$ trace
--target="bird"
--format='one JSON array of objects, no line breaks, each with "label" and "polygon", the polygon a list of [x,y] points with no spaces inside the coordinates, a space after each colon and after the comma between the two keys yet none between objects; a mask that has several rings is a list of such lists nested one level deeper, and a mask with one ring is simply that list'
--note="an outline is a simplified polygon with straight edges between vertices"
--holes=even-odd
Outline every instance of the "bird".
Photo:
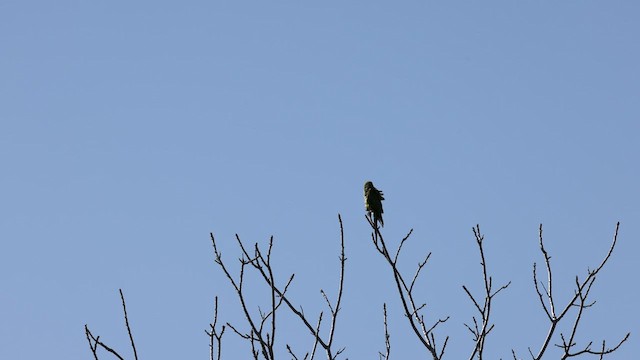
[{"label": "bird", "polygon": [[364,192],[365,208],[368,213],[373,215],[374,224],[380,223],[383,228],[384,225],[382,215],[383,211],[382,202],[384,199],[383,192],[375,188],[371,181],[367,181],[364,185]]}]

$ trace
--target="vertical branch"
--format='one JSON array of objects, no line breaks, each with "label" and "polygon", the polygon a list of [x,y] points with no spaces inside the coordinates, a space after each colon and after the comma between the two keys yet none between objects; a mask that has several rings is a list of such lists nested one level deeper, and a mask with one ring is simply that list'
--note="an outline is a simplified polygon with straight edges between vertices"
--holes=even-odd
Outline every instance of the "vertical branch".
[{"label": "vertical branch", "polygon": [[389,360],[390,352],[391,348],[390,341],[390,336],[388,330],[387,318],[387,314],[386,303],[383,304],[384,324],[385,348],[385,353],[379,352],[380,358],[380,360]]},{"label": "vertical branch", "polygon": [[475,345],[473,350],[469,358],[471,360],[477,355],[479,360],[483,360],[483,354],[486,337],[495,325],[490,325],[490,317],[492,301],[495,296],[501,291],[505,289],[510,285],[510,281],[492,293],[492,279],[488,274],[483,246],[484,235],[481,234],[479,224],[476,227],[472,228],[479,250],[481,261],[485,292],[484,297],[484,303],[481,307],[465,285],[462,286],[464,290],[474,304],[480,314],[481,324],[479,328],[475,317],[473,317],[474,327],[473,329],[468,324],[464,324],[474,337]]},{"label": "vertical branch", "polygon": [[327,344],[325,348],[328,360],[334,360],[344,349],[344,348],[337,350],[335,354],[333,354],[332,349],[336,326],[337,319],[340,308],[344,285],[344,280],[345,264],[347,259],[345,255],[344,236],[343,222],[340,214],[338,214],[338,218],[340,227],[341,251],[339,259],[340,263],[340,271],[338,291],[335,307],[330,302],[325,292],[321,288],[321,293],[326,302],[331,314],[331,324]]},{"label": "vertical branch", "polygon": [[311,355],[311,360],[315,359],[316,350],[317,352],[317,347],[321,340],[320,336],[319,335],[321,325],[323,317],[324,312],[320,312],[318,319],[317,325],[315,329],[315,334],[316,334],[312,348]]},{"label": "vertical branch", "polygon": [[[214,312],[214,321],[210,326],[211,330],[209,331],[205,330],[205,332],[210,338],[210,360],[221,360],[221,340],[226,328],[224,324],[219,333],[216,328],[218,319],[218,298],[216,295],[215,299]],[[214,347],[216,350],[216,355],[214,358]]]},{"label": "vertical branch", "polygon": [[[265,265],[268,271],[271,288],[271,339],[268,347],[270,354],[271,359],[275,359],[274,358],[273,348],[275,343],[276,325],[276,311],[277,307],[276,302],[275,281],[271,264],[271,253],[273,245],[273,236],[271,236],[269,242],[269,246],[267,255],[267,259]],[[256,243],[256,252],[260,253],[259,252],[258,248]],[[267,341],[269,341],[268,333],[267,335]]]},{"label": "vertical branch", "polygon": [[543,232],[542,223],[539,226],[539,241],[540,249],[544,257],[548,276],[547,287],[546,293],[548,298],[551,318],[555,318],[556,316],[555,311],[555,307],[553,295],[553,285],[552,272],[550,262],[551,258],[544,247],[543,238]]},{"label": "vertical branch", "polygon": [[134,341],[130,327],[127,314],[125,299],[123,293],[121,289],[119,289],[120,294],[122,302],[122,304],[124,315],[125,322],[127,330],[130,340],[134,355],[134,359],[137,360],[138,358],[136,349]]},{"label": "vertical branch", "polygon": [[[542,285],[545,291],[545,295],[544,297],[538,285],[540,282],[537,277],[536,266],[534,262],[533,271],[533,275],[535,288],[543,308],[550,322],[550,326],[547,332],[547,334],[539,351],[537,356],[534,356],[529,349],[529,352],[535,360],[540,360],[545,352],[553,336],[558,323],[561,317],[558,317],[555,312],[555,309],[552,290],[552,275],[550,261],[551,258],[544,247],[543,236],[543,231],[542,224],[539,225],[539,244],[540,250],[543,255],[546,266],[548,278],[548,283],[546,288]],[[569,303],[572,304],[575,298]],[[546,302],[550,305],[547,307]]]},{"label": "vertical branch", "polygon": [[340,226],[340,230],[341,252],[339,260],[340,262],[340,273],[338,293],[336,303],[335,310],[331,309],[331,305],[330,307],[332,314],[332,322],[329,335],[328,346],[331,347],[334,339],[335,332],[338,313],[340,309],[341,300],[343,295],[344,281],[345,263],[347,258],[345,256],[344,236],[343,223],[340,214],[338,214],[338,218]]}]

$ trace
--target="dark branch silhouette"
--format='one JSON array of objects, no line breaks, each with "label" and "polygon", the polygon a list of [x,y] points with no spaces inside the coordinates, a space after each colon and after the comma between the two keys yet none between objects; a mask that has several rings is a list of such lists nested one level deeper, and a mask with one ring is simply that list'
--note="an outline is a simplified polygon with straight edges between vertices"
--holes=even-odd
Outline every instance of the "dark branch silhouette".
[{"label": "dark branch silhouette", "polygon": [[385,352],[379,352],[379,354],[380,360],[388,360],[390,355],[391,349],[390,340],[390,336],[388,331],[387,318],[387,312],[386,303],[384,303],[383,306],[384,323],[385,345]]},{"label": "dark branch silhouette", "polygon": [[561,310],[557,309],[553,289],[553,281],[551,263],[551,258],[544,246],[542,223],[539,227],[539,246],[545,262],[547,273],[547,285],[538,279],[537,264],[533,264],[533,279],[536,292],[542,307],[549,321],[549,328],[540,348],[536,354],[529,348],[529,353],[532,359],[540,360],[547,350],[557,329],[558,324],[564,319],[571,309],[577,308],[577,313],[568,340],[564,333],[559,334],[563,344],[555,344],[564,351],[561,360],[585,354],[599,355],[601,359],[606,355],[615,351],[630,337],[629,332],[612,348],[607,348],[604,340],[600,350],[593,350],[591,341],[579,350],[573,352],[573,348],[577,346],[575,339],[580,321],[585,310],[594,304],[587,301],[591,288],[595,281],[597,275],[609,260],[617,243],[618,232],[620,223],[617,222],[612,243],[606,255],[596,269],[587,271],[587,275],[584,280],[580,281],[577,275],[575,279],[575,294]]},{"label": "dark branch silhouette", "polygon": [[436,346],[436,339],[433,331],[438,325],[447,321],[449,317],[437,320],[431,327],[427,328],[424,317],[420,312],[427,304],[416,305],[413,293],[415,283],[418,278],[421,271],[429,260],[431,253],[426,256],[423,261],[419,263],[410,285],[408,287],[406,280],[399,270],[397,265],[401,249],[414,230],[412,228],[401,241],[392,259],[388,248],[377,224],[369,215],[365,216],[373,231],[371,235],[373,243],[377,250],[384,258],[392,271],[400,299],[402,303],[404,312],[407,318],[412,331],[429,353],[434,360],[440,360],[444,354],[449,337],[446,337],[439,353]]},{"label": "dark branch silhouette", "polygon": [[[345,347],[336,347],[336,331],[343,297],[346,259],[344,232],[342,218],[338,215],[340,234],[339,278],[336,298],[332,301],[323,288],[319,290],[327,308],[315,317],[306,315],[301,305],[294,302],[288,291],[295,277],[294,272],[281,281],[272,260],[275,239],[270,238],[266,252],[257,242],[250,248],[236,234],[235,238],[240,252],[238,272],[234,275],[223,258],[212,232],[210,236],[216,263],[225,275],[229,283],[235,291],[237,302],[245,318],[218,325],[219,303],[215,296],[213,321],[205,332],[209,338],[210,360],[221,360],[224,356],[222,350],[223,336],[227,328],[241,338],[245,340],[252,359],[274,360],[284,354],[295,360],[314,360],[319,353],[328,360],[336,360],[345,351]],[[539,228],[539,247],[544,260],[547,281],[539,280],[538,265],[533,263],[533,282],[537,297],[549,322],[549,326],[537,352],[527,348],[532,360],[541,360],[554,347],[560,351],[560,359],[564,360],[585,355],[593,355],[602,359],[618,350],[630,337],[630,332],[609,346],[605,340],[600,343],[579,340],[585,313],[596,303],[589,297],[598,275],[610,259],[617,242],[619,226],[618,222],[608,253],[594,270],[588,269],[584,280],[576,275],[573,295],[567,303],[559,307],[555,297],[551,259],[543,241],[542,224]],[[434,360],[442,360],[450,337],[446,335],[440,347],[437,343],[435,329],[450,318],[438,319],[429,326],[425,321],[426,303],[418,303],[413,294],[419,278],[431,256],[430,252],[418,264],[410,279],[399,270],[400,255],[414,230],[409,231],[393,252],[389,249],[376,221],[368,214],[366,218],[372,229],[371,238],[378,253],[383,257],[391,272],[404,314],[407,319],[410,331],[425,349],[428,357]],[[473,346],[470,350],[469,360],[485,358],[484,352],[487,338],[496,325],[491,322],[494,298],[502,291],[509,287],[510,281],[500,287],[494,286],[493,279],[489,272],[484,247],[484,236],[478,224],[472,228],[480,258],[483,293],[475,297],[466,285],[461,286],[477,312],[477,316],[472,316],[472,323],[463,323],[472,335]],[[282,311],[293,314],[303,329],[310,335],[309,350],[298,355],[286,339],[282,340],[277,328],[282,318]],[[249,273],[255,275],[268,288],[263,298],[267,310],[249,303],[246,288],[247,284],[245,280]],[[85,334],[94,360],[98,360],[101,353],[123,360],[123,356],[92,333],[85,324]],[[391,346],[386,302],[383,306],[384,336],[384,350],[378,353],[380,360],[390,360]],[[120,289],[125,326],[129,337],[133,358],[137,360],[138,356],[128,317],[124,295]],[[570,325],[565,333],[557,329],[561,321]],[[515,349],[510,349],[513,360],[519,360]]]},{"label": "dark branch silhouette", "polygon": [[[251,343],[253,357],[257,359],[259,355],[266,360],[271,360],[275,359],[276,319],[277,312],[283,304],[295,315],[299,318],[314,339],[312,350],[303,358],[314,358],[318,345],[324,350],[329,360],[334,360],[343,352],[344,348],[334,349],[335,332],[344,288],[344,275],[346,259],[345,255],[343,222],[340,215],[338,215],[341,243],[339,288],[336,301],[333,305],[322,288],[321,293],[328,306],[331,317],[328,337],[323,337],[320,330],[323,316],[322,311],[318,318],[317,325],[313,326],[301,307],[295,306],[286,293],[296,274],[291,274],[286,284],[282,287],[277,285],[271,260],[271,253],[273,246],[273,237],[270,238],[268,250],[265,258],[258,244],[254,244],[254,250],[251,255],[238,235],[235,236],[242,253],[240,273],[237,279],[233,277],[222,259],[222,255],[218,249],[215,238],[211,233],[211,239],[215,256],[215,261],[223,271],[236,292],[247,322],[250,328],[250,332],[242,332],[233,325],[226,323],[234,332]],[[259,319],[254,318],[249,310],[243,289],[245,269],[248,266],[256,270],[270,290],[270,311],[266,313],[259,310]],[[286,348],[290,355],[297,358],[290,346],[287,343]],[[259,346],[260,351],[255,350],[255,345]],[[268,323],[268,330],[263,326]]]},{"label": "dark branch silhouette", "polygon": [[205,332],[210,338],[210,360],[221,360],[221,349],[222,337],[226,329],[225,325],[221,326],[220,330],[216,330],[218,318],[218,298],[216,295],[214,303],[214,321],[210,325],[210,331],[205,330]]},{"label": "dark branch silhouette", "polygon": [[[116,351],[112,348],[100,341],[100,336],[94,336],[89,329],[87,325],[85,325],[85,331],[86,337],[95,360],[99,360],[98,353],[98,348],[102,348],[116,357],[121,360],[125,359]],[[132,334],[129,323],[126,307],[125,299],[123,293],[121,289],[119,289],[120,295],[121,297],[123,310],[126,327],[129,337],[135,360],[138,360],[137,352]]]},{"label": "dark branch silhouette", "polygon": [[490,317],[492,302],[493,298],[501,291],[507,288],[511,283],[511,281],[492,292],[492,277],[488,275],[487,267],[483,247],[484,236],[480,232],[479,225],[472,229],[478,246],[481,259],[482,272],[484,283],[484,287],[485,293],[482,307],[466,286],[462,285],[464,290],[475,306],[479,313],[481,322],[479,326],[477,319],[473,316],[474,328],[465,323],[466,328],[472,333],[475,345],[469,359],[471,360],[477,355],[478,359],[482,360],[486,337],[494,327],[493,323],[490,326]]}]

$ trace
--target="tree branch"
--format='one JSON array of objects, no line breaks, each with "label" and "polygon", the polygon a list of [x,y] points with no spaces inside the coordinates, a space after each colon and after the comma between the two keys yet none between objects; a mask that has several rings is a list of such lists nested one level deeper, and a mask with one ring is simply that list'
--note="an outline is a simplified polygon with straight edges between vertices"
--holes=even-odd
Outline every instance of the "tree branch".
[{"label": "tree branch", "polygon": [[430,254],[426,256],[425,260],[419,263],[418,268],[409,288],[406,283],[402,275],[397,267],[397,263],[401,249],[412,233],[412,228],[400,243],[394,257],[392,258],[380,231],[369,215],[364,215],[373,230],[371,237],[374,244],[377,250],[385,259],[392,271],[400,299],[402,303],[405,314],[414,333],[421,343],[427,350],[433,359],[437,360],[441,359],[448,340],[448,336],[445,340],[441,353],[439,355],[435,345],[435,339],[433,332],[436,326],[448,320],[449,317],[437,321],[431,328],[427,330],[423,316],[419,313],[424,305],[416,306],[413,296],[413,286],[422,268],[426,263],[430,256]]},{"label": "tree branch", "polygon": [[[574,295],[559,314],[556,313],[553,292],[550,259],[552,259],[544,247],[542,232],[542,224],[539,228],[539,235],[540,249],[544,257],[548,275],[548,283],[546,292],[544,297],[539,289],[535,263],[533,275],[535,288],[544,310],[550,322],[549,328],[538,353],[535,356],[529,349],[532,359],[536,360],[540,360],[545,353],[559,323],[565,316],[571,308],[577,307],[578,311],[572,327],[571,334],[568,341],[566,341],[563,334],[560,333],[563,344],[555,346],[563,348],[564,352],[562,359],[564,359],[586,353],[603,356],[617,350],[622,343],[624,343],[630,334],[623,338],[617,346],[612,349],[604,349],[601,351],[594,351],[590,349],[591,343],[587,344],[584,349],[575,353],[570,352],[571,348],[575,345],[574,339],[584,310],[594,304],[592,303],[587,303],[587,298],[592,285],[596,281],[596,276],[604,266],[610,258],[617,242],[617,238],[620,224],[619,221],[616,225],[612,243],[606,255],[595,270],[588,270],[586,278],[581,282],[576,276],[576,289]],[[545,296],[548,303],[548,309],[545,303]]]}]

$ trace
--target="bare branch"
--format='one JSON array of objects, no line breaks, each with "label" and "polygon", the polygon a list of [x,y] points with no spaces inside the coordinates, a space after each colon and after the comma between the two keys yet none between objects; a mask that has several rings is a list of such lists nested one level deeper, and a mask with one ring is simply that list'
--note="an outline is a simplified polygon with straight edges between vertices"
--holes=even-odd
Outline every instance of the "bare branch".
[{"label": "bare branch", "polygon": [[[391,256],[380,230],[369,216],[365,216],[373,231],[372,236],[372,240],[377,250],[385,259],[391,268],[402,305],[410,326],[416,336],[429,353],[434,360],[439,360],[441,356],[437,352],[435,344],[435,337],[431,331],[440,323],[449,319],[439,320],[429,331],[426,327],[423,316],[419,314],[419,310],[423,308],[424,304],[419,307],[416,305],[413,296],[413,287],[422,267],[427,263],[430,253],[423,262],[419,263],[418,269],[415,274],[410,286],[408,286],[404,278],[397,267],[397,263],[402,247],[409,238],[413,230],[412,228],[400,243],[393,259]],[[447,341],[445,339],[445,347]]]},{"label": "bare branch", "polygon": [[94,344],[93,338],[93,336],[90,332],[86,324],[85,325],[85,334],[91,350],[95,360],[98,360],[97,351],[97,340]]},{"label": "bare branch", "polygon": [[620,222],[617,222],[612,243],[606,255],[598,266],[593,270],[588,270],[586,278],[581,282],[576,275],[576,289],[574,295],[559,314],[555,313],[555,308],[551,272],[550,257],[544,246],[542,234],[542,224],[539,228],[539,233],[540,249],[544,257],[548,275],[548,284],[546,292],[546,297],[549,304],[549,309],[545,306],[545,302],[538,286],[535,262],[534,265],[534,286],[542,304],[545,312],[550,321],[549,329],[541,347],[536,356],[530,351],[533,360],[541,360],[554,334],[558,324],[565,316],[571,308],[578,307],[578,312],[576,315],[568,341],[565,338],[561,333],[562,345],[555,345],[564,349],[563,359],[586,353],[603,356],[605,355],[605,350],[607,354],[616,350],[628,338],[628,334],[615,348],[598,351],[591,350],[591,341],[580,351],[572,353],[571,348],[575,346],[575,338],[577,331],[584,309],[588,308],[594,304],[594,302],[588,303],[587,298],[591,288],[596,279],[596,276],[608,261],[616,245]]},{"label": "bare branch", "polygon": [[482,309],[479,305],[478,303],[470,292],[464,284],[462,287],[465,292],[466,292],[468,296],[474,304],[477,310],[481,313],[482,313]]},{"label": "bare branch", "polygon": [[428,261],[431,255],[431,252],[430,252],[423,261],[418,264],[418,267],[414,276],[412,280],[411,284],[409,288],[409,292],[412,292],[414,285],[421,271]]},{"label": "bare branch", "polygon": [[474,336],[473,340],[476,342],[469,358],[471,360],[477,355],[479,360],[483,360],[483,354],[486,338],[494,326],[490,322],[491,307],[493,298],[501,291],[507,288],[511,282],[504,285],[494,292],[492,292],[492,279],[488,274],[483,245],[484,237],[480,231],[479,224],[476,227],[472,228],[475,239],[478,246],[481,262],[480,262],[482,269],[484,288],[484,302],[481,307],[478,302],[472,295],[466,286],[462,286],[464,290],[473,303],[480,315],[481,322],[480,327],[475,317],[473,319],[475,330],[465,324],[465,325]]},{"label": "bare branch", "polygon": [[[344,286],[344,282],[345,264],[347,259],[345,255],[344,236],[344,232],[342,219],[340,214],[338,214],[338,218],[340,226],[341,253],[339,258],[340,264],[340,271],[339,286],[335,310],[330,308],[332,316],[332,322],[330,330],[328,344],[329,348],[332,346],[334,338],[338,313],[340,310],[340,306],[342,298]],[[327,298],[327,302],[330,306],[328,299]],[[336,356],[339,354],[338,352]]]},{"label": "bare branch", "polygon": [[[266,359],[273,360],[273,352],[272,335],[266,334],[262,335],[262,326],[266,318],[264,314],[261,314],[261,324],[259,328],[250,313],[244,295],[243,289],[245,266],[249,265],[263,269],[259,259],[260,255],[257,250],[255,257],[250,256],[242,244],[238,235],[236,233],[236,238],[240,245],[243,251],[244,257],[240,259],[240,273],[238,282],[233,278],[222,260],[221,254],[218,250],[214,235],[210,233],[212,243],[216,257],[216,263],[220,266],[234,288],[237,295],[246,319],[250,326],[251,330],[249,334],[243,333],[237,330],[234,326],[229,323],[226,324],[237,334],[244,339],[248,340],[251,344],[252,348],[252,353],[255,359],[258,353],[253,342],[257,341],[260,347],[261,352]],[[270,315],[272,320],[275,312],[273,307]]]},{"label": "bare branch", "polygon": [[119,289],[120,294],[122,302],[122,304],[124,315],[125,322],[127,330],[130,340],[134,355],[134,359],[137,360],[138,358],[136,349],[133,337],[131,331],[128,319],[125,300],[122,290],[123,289]]},{"label": "bare branch", "polygon": [[[218,298],[216,295],[215,299],[214,310],[214,321],[210,325],[211,331],[204,330],[205,332],[210,338],[210,360],[221,360],[221,342],[226,326],[222,326],[220,332],[216,329],[218,318]],[[218,349],[217,350],[215,358],[214,356],[214,348]]]},{"label": "bare branch", "polygon": [[99,340],[99,336],[94,338],[93,334],[89,330],[87,325],[85,325],[85,332],[91,349],[94,356],[94,359],[98,360],[97,351],[97,347],[99,346],[101,347],[121,360],[125,359],[113,349],[105,344]]},{"label": "bare branch", "polygon": [[[395,263],[397,263],[398,258],[402,248],[404,244],[408,239],[412,233],[414,229],[410,229],[410,230],[407,234],[401,241],[396,252],[396,254],[393,261]],[[426,264],[426,259],[425,262]]]},{"label": "bare branch", "polygon": [[298,358],[293,352],[289,344],[287,344],[286,347],[287,350],[290,355],[292,356],[293,360],[298,360]]},{"label": "bare branch", "polygon": [[[547,307],[544,299],[542,294],[539,289],[538,283],[539,283],[537,276],[537,265],[534,261],[533,268],[533,279],[534,285],[536,292],[537,293],[542,307],[546,314],[549,319],[549,320],[553,321],[553,318],[550,312]],[[547,295],[548,297],[548,292]]]},{"label": "bare branch", "polygon": [[387,314],[386,303],[383,303],[384,325],[385,347],[385,353],[379,352],[380,358],[380,359],[389,360],[390,351],[391,349],[390,340],[390,336],[388,331]]},{"label": "bare branch", "polygon": [[[236,233],[236,239],[242,254],[239,279],[237,281],[230,273],[223,261],[212,233],[211,237],[217,264],[219,265],[236,291],[239,301],[251,330],[249,334],[238,331],[232,324],[228,324],[236,334],[251,342],[253,348],[255,341],[260,347],[260,353],[267,359],[271,360],[275,357],[274,350],[276,335],[276,313],[282,304],[286,304],[286,307],[298,317],[314,338],[314,349],[311,358],[315,355],[315,350],[318,344],[325,350],[329,359],[334,360],[345,348],[333,352],[332,348],[338,316],[344,288],[344,278],[346,258],[344,247],[344,233],[342,219],[339,213],[338,218],[340,226],[341,249],[340,262],[340,275],[338,293],[334,307],[323,290],[321,292],[330,310],[331,316],[331,326],[326,340],[320,336],[320,325],[322,318],[321,313],[317,328],[313,327],[305,315],[302,307],[298,310],[289,299],[287,295],[288,288],[294,277],[293,273],[284,287],[280,288],[276,284],[271,258],[273,246],[273,236],[269,241],[269,245],[265,256],[256,242],[253,248],[253,254],[249,253],[248,249]],[[254,320],[249,312],[245,299],[243,290],[245,267],[247,265],[256,270],[269,288],[271,297],[270,311],[264,312],[258,307],[260,319],[258,323]],[[264,326],[269,323],[270,331],[263,333]],[[259,352],[255,349],[254,355]]]},{"label": "bare branch", "polygon": [[543,238],[543,231],[542,224],[540,224],[539,229],[539,239],[540,249],[544,257],[547,270],[548,278],[548,288],[546,292],[548,296],[551,318],[554,319],[556,318],[554,301],[553,296],[553,289],[552,274],[550,262],[551,257],[548,254],[544,247]]},{"label": "bare branch", "polygon": [[438,319],[425,333],[432,334],[432,331],[439,325],[448,321],[450,317],[448,315],[446,318],[442,319]]},{"label": "bare branch", "polygon": [[[317,335],[316,335],[314,339],[314,343],[312,349],[311,355],[311,359],[314,359],[317,348],[317,346],[321,340],[319,336]],[[320,312],[318,319],[317,325],[315,329],[315,334],[320,334],[319,333],[323,316],[323,312]]]}]

